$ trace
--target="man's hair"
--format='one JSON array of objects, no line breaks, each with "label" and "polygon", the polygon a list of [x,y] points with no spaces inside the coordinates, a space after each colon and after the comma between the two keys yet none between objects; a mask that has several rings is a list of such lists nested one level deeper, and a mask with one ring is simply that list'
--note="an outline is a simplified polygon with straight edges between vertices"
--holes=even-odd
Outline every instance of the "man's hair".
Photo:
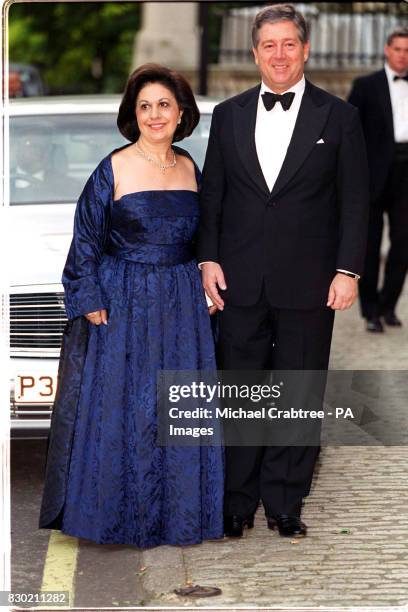
[{"label": "man's hair", "polygon": [[400,37],[407,38],[408,36],[408,27],[397,27],[389,34],[386,41],[388,46],[389,46],[393,43],[394,39]]},{"label": "man's hair", "polygon": [[252,28],[252,39],[253,47],[256,48],[259,42],[259,31],[262,26],[267,23],[273,24],[283,21],[291,21],[297,28],[300,41],[305,45],[309,39],[309,28],[303,15],[290,4],[276,4],[274,5],[268,6],[261,10],[255,17]]}]

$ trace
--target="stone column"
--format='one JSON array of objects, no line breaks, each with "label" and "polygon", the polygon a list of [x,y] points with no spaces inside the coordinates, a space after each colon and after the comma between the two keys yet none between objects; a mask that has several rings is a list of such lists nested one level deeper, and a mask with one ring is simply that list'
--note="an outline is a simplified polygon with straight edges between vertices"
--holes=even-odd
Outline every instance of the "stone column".
[{"label": "stone column", "polygon": [[142,29],[136,34],[133,57],[133,69],[146,62],[154,62],[163,64],[168,67],[183,71],[198,69],[199,51],[198,4],[191,2],[144,2],[142,6]]}]

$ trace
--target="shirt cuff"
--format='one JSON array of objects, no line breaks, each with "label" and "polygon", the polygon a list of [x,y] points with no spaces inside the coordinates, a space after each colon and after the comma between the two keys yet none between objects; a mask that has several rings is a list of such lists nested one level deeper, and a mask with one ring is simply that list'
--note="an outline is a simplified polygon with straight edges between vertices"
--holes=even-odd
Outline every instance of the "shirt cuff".
[{"label": "shirt cuff", "polygon": [[360,279],[360,275],[357,274],[351,271],[342,269],[338,269],[335,271],[349,275],[353,275],[356,280]]},{"label": "shirt cuff", "polygon": [[202,268],[202,264],[203,265],[207,263],[216,263],[212,261],[206,261],[198,263],[198,267],[201,271]]}]

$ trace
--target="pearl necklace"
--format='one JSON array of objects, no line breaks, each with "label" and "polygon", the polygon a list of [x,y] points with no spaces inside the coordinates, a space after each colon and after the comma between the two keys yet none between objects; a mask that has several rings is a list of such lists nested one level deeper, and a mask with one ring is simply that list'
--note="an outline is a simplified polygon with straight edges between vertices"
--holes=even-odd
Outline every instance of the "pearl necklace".
[{"label": "pearl necklace", "polygon": [[143,151],[140,147],[137,140],[135,144],[136,150],[143,158],[159,167],[162,172],[164,173],[166,169],[170,168],[175,167],[177,162],[175,153],[173,149],[171,149],[173,154],[173,161],[168,164],[163,164],[157,161],[154,158],[151,153]]}]

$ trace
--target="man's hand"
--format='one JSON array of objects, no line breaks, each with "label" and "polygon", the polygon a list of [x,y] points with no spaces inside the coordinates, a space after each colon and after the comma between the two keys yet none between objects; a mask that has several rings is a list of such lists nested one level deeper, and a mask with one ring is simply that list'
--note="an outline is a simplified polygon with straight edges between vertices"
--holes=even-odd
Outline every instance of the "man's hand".
[{"label": "man's hand", "polygon": [[101,310],[89,313],[83,316],[94,325],[99,325],[103,323],[103,324],[107,325],[107,312],[105,308]]},{"label": "man's hand", "polygon": [[[205,294],[206,300],[207,305],[209,313],[210,316],[214,315],[217,311],[218,309],[216,305],[215,305],[207,294]],[[201,268],[202,266],[204,264],[201,264]]]},{"label": "man's hand", "polygon": [[329,290],[327,306],[329,306],[334,310],[344,310],[350,308],[354,303],[358,294],[358,280],[344,274],[338,273],[334,278],[330,286]]},{"label": "man's hand", "polygon": [[[208,262],[201,265],[203,287],[206,293],[212,301],[216,309],[223,310],[224,308],[224,302],[218,292],[218,287],[223,290],[227,289],[224,276],[221,266],[217,263],[213,262]],[[212,313],[210,308],[210,315]]]}]

